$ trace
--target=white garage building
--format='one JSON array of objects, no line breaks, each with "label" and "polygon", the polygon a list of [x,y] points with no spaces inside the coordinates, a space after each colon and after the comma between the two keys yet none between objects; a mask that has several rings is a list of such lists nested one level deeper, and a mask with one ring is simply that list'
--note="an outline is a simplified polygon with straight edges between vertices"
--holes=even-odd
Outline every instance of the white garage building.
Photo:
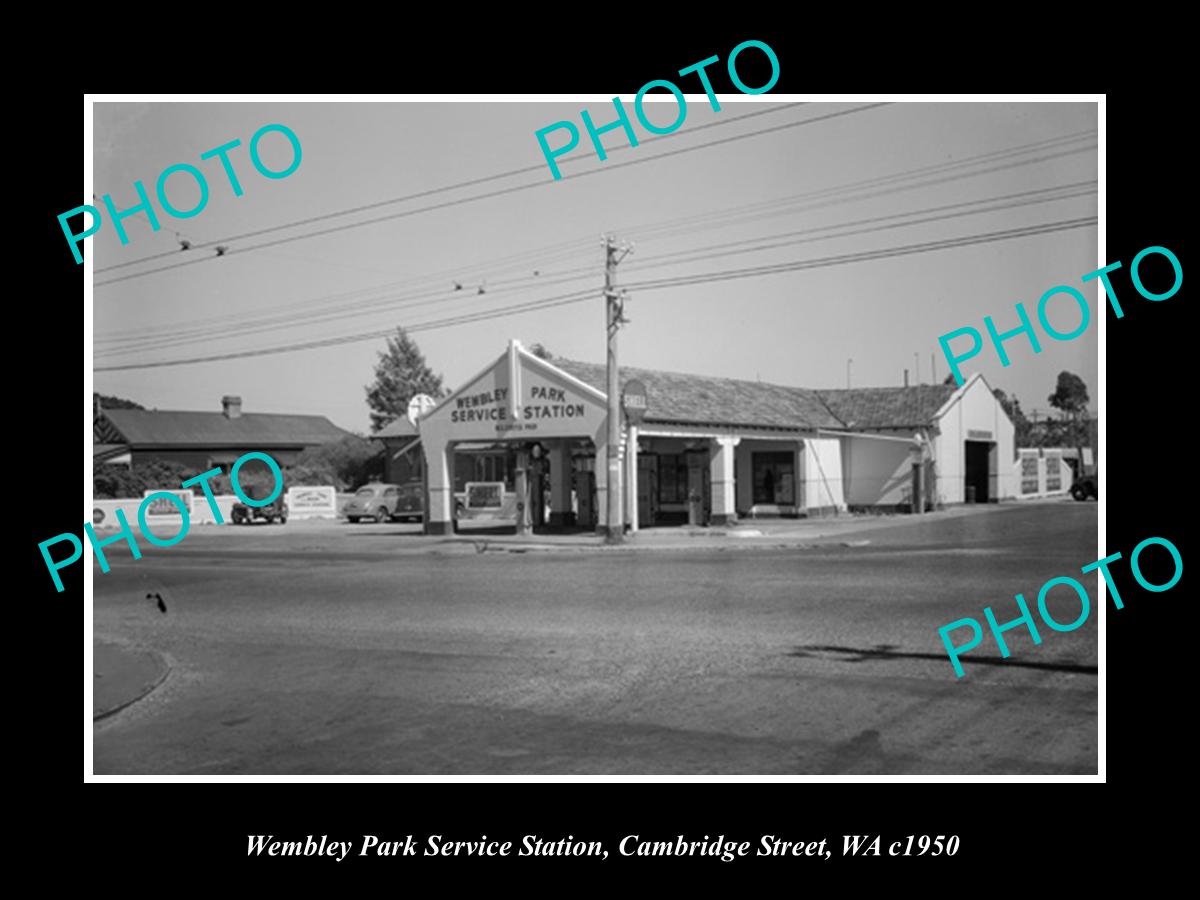
[{"label": "white garage building", "polygon": [[[622,519],[630,529],[691,521],[724,525],[743,518],[829,514],[852,508],[912,509],[915,484],[926,509],[938,503],[987,502],[1015,497],[1013,425],[980,374],[959,387],[944,385],[838,390],[816,390],[731,379],[621,367],[622,390],[634,383],[644,389],[645,413],[640,425],[622,421]],[[601,527],[605,524],[607,487],[605,366],[537,357],[513,340],[507,351],[424,415],[418,424],[428,481],[427,530],[438,534],[452,531],[456,500],[471,481],[504,481],[507,492],[526,484],[523,502],[534,525]]]}]

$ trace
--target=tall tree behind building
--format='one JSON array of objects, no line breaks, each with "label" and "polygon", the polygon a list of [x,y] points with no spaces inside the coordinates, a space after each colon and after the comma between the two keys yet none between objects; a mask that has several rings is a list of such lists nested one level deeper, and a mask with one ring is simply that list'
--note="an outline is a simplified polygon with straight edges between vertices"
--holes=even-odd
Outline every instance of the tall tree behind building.
[{"label": "tall tree behind building", "polygon": [[1048,402],[1062,413],[1062,419],[1066,427],[1066,442],[1071,446],[1081,446],[1087,443],[1087,436],[1083,432],[1081,422],[1086,419],[1087,407],[1090,400],[1085,382],[1078,376],[1066,371],[1061,371],[1058,378],[1055,392],[1048,397]]},{"label": "tall tree behind building", "polygon": [[115,396],[104,395],[94,392],[94,401],[93,408],[110,409],[130,409],[141,410],[145,408],[142,405],[134,401]]},{"label": "tall tree behind building", "polygon": [[406,414],[409,401],[415,394],[424,393],[438,399],[444,394],[442,378],[431,370],[415,342],[403,329],[398,327],[396,335],[388,338],[386,353],[380,353],[375,370],[375,382],[365,387],[370,412],[372,432],[376,432],[392,421]]},{"label": "tall tree behind building", "polygon": [[1019,448],[1034,446],[1031,425],[1021,406],[1020,400],[1014,395],[1010,398],[1002,389],[996,388],[993,393],[997,400],[1008,415],[1014,426],[1014,451]]}]

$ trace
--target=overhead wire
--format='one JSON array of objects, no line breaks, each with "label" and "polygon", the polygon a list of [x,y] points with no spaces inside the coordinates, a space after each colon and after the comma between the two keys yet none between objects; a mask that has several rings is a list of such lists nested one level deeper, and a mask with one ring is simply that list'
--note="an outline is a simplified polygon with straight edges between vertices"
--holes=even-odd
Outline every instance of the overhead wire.
[{"label": "overhead wire", "polygon": [[[1006,163],[1000,166],[987,168],[978,171],[946,175],[910,185],[895,186],[861,196],[845,198],[845,195],[877,183],[902,181],[947,168],[954,169],[987,161],[1000,157],[1008,157],[1045,148],[1049,145],[1057,145],[1085,138],[1095,132],[1082,132],[1051,139],[999,150],[950,163],[937,164],[880,177],[859,180],[828,188],[803,193],[781,200],[769,201],[769,206],[781,203],[793,203],[798,201],[826,195],[826,200],[805,205],[787,212],[796,212],[825,207],[840,202],[852,202],[873,197],[932,185],[988,173],[993,171],[1031,164],[1051,158],[1046,156]],[[357,295],[374,293],[389,288],[394,285],[383,285],[329,298],[322,298],[302,304],[286,304],[275,308],[296,311],[315,304],[326,305],[329,300],[352,299]],[[659,230],[659,238],[702,229],[684,227],[677,232],[668,227],[677,221],[694,224],[697,217],[693,216],[680,220],[671,220],[644,228]],[[705,217],[717,217],[715,221],[719,223],[723,217],[731,224],[744,224],[730,218],[729,214],[763,206],[763,204],[753,204],[749,206],[734,207],[726,210],[704,214]],[[128,336],[139,332],[127,332],[124,336],[99,338],[97,342],[128,341]],[[588,241],[578,240],[565,242],[551,247],[578,247],[586,245]],[[363,300],[368,307],[391,303],[388,298]],[[233,326],[238,317],[200,320],[195,324],[202,324],[209,321],[225,322]],[[509,265],[493,271],[511,271],[521,267],[519,260]],[[511,258],[517,260],[522,256],[527,259],[539,251],[529,251]],[[1055,155],[1066,155],[1089,149],[1082,147]],[[581,254],[580,250],[569,249],[565,252],[571,256]],[[146,333],[160,333],[163,329],[142,329]],[[414,281],[432,280],[433,275],[425,279],[418,278]],[[589,266],[576,271],[593,271]],[[251,320],[251,325],[258,321],[257,314]],[[348,309],[354,309],[357,304],[347,304]],[[413,283],[414,279],[393,284]],[[452,273],[460,270],[450,269],[444,273]],[[709,229],[715,225],[705,225],[704,230]],[[633,234],[637,236],[643,233],[635,230]],[[777,212],[770,215],[779,215],[785,213]],[[474,270],[482,268],[482,264]],[[543,264],[549,260],[543,259]]]},{"label": "overhead wire", "polygon": [[[204,249],[301,226],[382,207],[503,179],[544,169],[545,162],[424,190],[275,225],[201,242],[191,242],[191,249]],[[736,122],[809,104],[805,102],[795,102],[776,105],[742,114],[725,117],[705,124],[690,126],[686,134],[690,135],[710,128],[727,126]],[[97,269],[94,275],[178,254],[178,249],[146,256]],[[681,133],[677,131],[670,134],[653,136],[639,141],[638,146],[676,137]],[[605,149],[608,154],[632,148],[634,144],[626,143]],[[580,161],[582,156],[563,160],[562,164],[573,164]]]},{"label": "overhead wire", "polygon": [[[706,283],[710,283],[882,259],[1049,233],[1095,225],[1098,220],[1093,216],[1057,221],[920,243],[776,264],[725,270],[633,283],[623,286],[628,291],[649,291]],[[180,359],[96,367],[96,371],[113,371],[169,367],[270,355],[356,342],[393,334],[394,328],[320,339],[272,347]],[[417,332],[492,319],[508,315],[566,305],[597,298],[599,291],[592,289],[500,308],[408,325],[406,331]]]},{"label": "overhead wire", "polygon": [[[652,257],[649,263],[635,265],[634,272],[747,253],[752,253],[821,240],[827,240],[916,225],[1090,195],[1084,188],[1096,182],[1084,182],[1014,193],[839,223],[822,225],[780,234],[775,237],[791,239],[763,243],[763,238],[693,248],[673,254]],[[390,313],[397,309],[447,302],[444,291],[427,294],[421,300],[382,304],[383,308],[367,309],[354,312],[330,311],[297,319],[293,317],[265,319],[257,325],[240,327],[235,336],[291,328],[355,316]],[[178,332],[167,338],[140,338],[121,346],[97,352],[97,359],[118,356],[141,350],[185,345],[208,339],[228,330],[211,328]],[[595,265],[572,271],[552,273],[551,277],[537,279],[537,287],[551,287],[594,276],[599,271]],[[527,277],[500,284],[490,293],[503,294],[531,286],[533,280]],[[871,225],[868,229],[850,226]]]},{"label": "overhead wire", "polygon": [[[647,155],[562,176],[558,181],[566,181],[619,170],[630,166],[641,165],[717,146],[845,116],[869,111],[890,104],[879,102],[823,114],[809,118],[743,133],[653,155]],[[544,186],[558,182],[541,179],[536,181],[376,217],[276,239],[225,253],[224,257],[234,256],[286,243],[332,234],[441,209],[449,208]],[[218,257],[202,257],[95,282],[94,287],[100,287],[213,260]]]}]

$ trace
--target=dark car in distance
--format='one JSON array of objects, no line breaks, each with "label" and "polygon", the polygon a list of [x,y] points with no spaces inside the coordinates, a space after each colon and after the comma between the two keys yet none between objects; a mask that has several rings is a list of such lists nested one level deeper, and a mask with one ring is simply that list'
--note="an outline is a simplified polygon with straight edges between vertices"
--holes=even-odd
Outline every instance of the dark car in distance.
[{"label": "dark car in distance", "polygon": [[423,485],[419,482],[411,482],[401,486],[393,513],[394,518],[404,521],[421,522],[424,518],[424,496]]},{"label": "dark car in distance", "polygon": [[1096,474],[1081,476],[1074,481],[1071,486],[1070,491],[1071,496],[1077,501],[1084,501],[1090,497],[1098,500],[1098,479]]},{"label": "dark car in distance", "polygon": [[[277,522],[281,524],[286,524],[288,515],[283,493],[281,490],[279,494],[270,504],[263,506],[251,506],[239,501],[233,504],[231,516],[233,524],[246,525],[255,520],[263,520],[270,524]],[[246,488],[246,495],[249,499],[258,500],[267,495],[265,491],[252,485]]]}]

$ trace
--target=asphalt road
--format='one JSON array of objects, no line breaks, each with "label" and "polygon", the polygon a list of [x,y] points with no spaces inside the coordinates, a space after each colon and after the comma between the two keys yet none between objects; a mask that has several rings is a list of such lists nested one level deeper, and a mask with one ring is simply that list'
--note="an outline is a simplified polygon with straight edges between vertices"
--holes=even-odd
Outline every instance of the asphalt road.
[{"label": "asphalt road", "polygon": [[[982,514],[856,533],[868,546],[639,552],[478,553],[468,543],[439,552],[404,552],[404,527],[195,529],[182,544],[136,560],[114,552],[112,572],[95,576],[94,633],[163,651],[175,669],[158,691],[94,728],[95,773],[307,774],[551,774],[1095,773],[1097,766],[1097,622],[1094,573],[1086,579],[1094,611],[1082,628],[1065,634],[1045,629],[1038,647],[1021,628],[1006,633],[1013,656],[1004,661],[991,638],[963,658],[967,677],[956,678],[935,629],[991,605],[1001,622],[1016,616],[1016,591],[1034,607],[1039,586],[1056,575],[1073,575],[1096,558],[1097,505],[1067,503],[993,508]],[[1079,615],[1071,590],[1052,593],[1051,610],[1064,623]],[[161,592],[167,613],[145,597]]]}]

